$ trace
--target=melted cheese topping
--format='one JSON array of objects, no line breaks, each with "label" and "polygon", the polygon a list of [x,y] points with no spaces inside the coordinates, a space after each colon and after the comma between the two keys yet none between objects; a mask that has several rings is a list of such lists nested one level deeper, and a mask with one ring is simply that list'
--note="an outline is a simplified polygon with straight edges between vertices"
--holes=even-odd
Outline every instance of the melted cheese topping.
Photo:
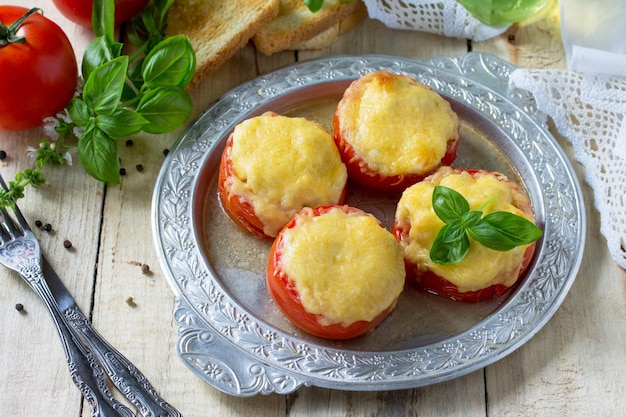
[{"label": "melted cheese topping", "polygon": [[426,174],[437,167],[447,150],[448,141],[458,138],[458,118],[447,101],[431,89],[407,77],[392,74],[386,71],[368,74],[355,82],[340,106],[341,130],[349,136],[349,141],[356,153],[373,169],[385,175]]},{"label": "melted cheese topping", "polygon": [[429,270],[453,283],[461,292],[478,290],[496,284],[511,286],[517,280],[524,252],[528,245],[517,247],[509,251],[496,251],[485,247],[470,239],[469,253],[461,262],[451,265],[440,265],[431,261],[429,253],[436,235],[444,224],[432,210],[432,195],[435,185],[440,184],[456,190],[468,200],[471,210],[477,210],[488,200],[497,196],[492,202],[482,209],[484,215],[494,211],[508,211],[534,222],[534,217],[517,209],[528,204],[527,198],[517,189],[491,175],[472,176],[466,172],[449,174],[450,168],[443,168],[425,181],[416,184],[405,190],[397,206],[396,219],[403,227],[410,221],[409,241],[403,243],[406,258],[416,265],[422,271]]},{"label": "melted cheese topping", "polygon": [[265,114],[245,121],[236,126],[233,135],[233,144],[230,156],[236,175],[226,180],[225,187],[229,192],[243,197],[253,205],[255,215],[264,223],[264,232],[270,236],[275,236],[297,211],[304,207],[335,204],[339,201],[347,180],[347,172],[331,135],[318,124],[303,118],[294,118]]},{"label": "melted cheese topping", "polygon": [[371,321],[395,302],[403,288],[405,277],[405,269],[402,249],[390,232],[381,227],[377,219],[370,215],[347,213],[340,209],[332,209],[329,213],[319,216],[298,216],[297,226],[283,231],[282,267],[298,291],[303,307],[310,313],[322,316],[318,321],[323,325],[341,323],[347,326],[357,321]]}]

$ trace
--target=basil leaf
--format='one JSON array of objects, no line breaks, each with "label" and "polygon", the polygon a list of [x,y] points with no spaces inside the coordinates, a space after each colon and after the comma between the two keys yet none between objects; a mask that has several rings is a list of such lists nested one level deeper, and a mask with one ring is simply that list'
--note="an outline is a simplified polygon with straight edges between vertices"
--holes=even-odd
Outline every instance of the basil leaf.
[{"label": "basil leaf", "polygon": [[190,115],[193,109],[193,105],[189,95],[181,87],[160,87],[154,89],[148,90],[141,98],[136,110],[139,113],[150,122],[142,129],[146,132],[151,133],[164,133],[169,132],[181,126]]},{"label": "basil leaf", "polygon": [[68,112],[71,118],[75,124],[82,127],[86,126],[93,114],[87,105],[83,101],[78,98],[73,98],[70,103],[68,108]]},{"label": "basil leaf", "polygon": [[142,74],[145,84],[151,87],[172,86],[185,87],[191,80],[194,74],[196,62],[196,58],[195,53],[191,44],[187,37],[183,35],[175,35],[167,38],[156,45],[146,56],[142,66]]},{"label": "basil leaf", "polygon": [[433,262],[443,265],[448,265],[460,262],[467,254],[469,250],[470,243],[464,228],[457,222],[444,225],[439,231],[433,242],[430,252],[430,257]]},{"label": "basil leaf", "polygon": [[94,0],[92,8],[92,25],[94,33],[98,36],[103,36],[108,44],[114,43],[115,30],[114,17],[115,4],[113,0]]},{"label": "basil leaf", "polygon": [[96,68],[90,75],[85,84],[83,92],[83,97],[87,105],[96,113],[110,115],[118,108],[125,81],[129,60],[128,56],[124,55],[116,58]]},{"label": "basil leaf", "polygon": [[96,119],[96,126],[107,134],[106,135],[114,139],[126,137],[132,135],[141,131],[142,129],[148,122],[142,115],[130,109],[120,108],[111,115],[98,115]]},{"label": "basil leaf", "polygon": [[115,140],[110,138],[101,130],[95,127],[85,131],[78,142],[77,148],[79,159],[86,172],[97,180],[107,183],[119,183],[119,157],[117,144]]},{"label": "basil leaf", "polygon": [[325,0],[304,0],[304,2],[312,13],[320,10],[323,5],[324,1]]},{"label": "basil leaf", "polygon": [[122,43],[118,43],[108,44],[102,35],[101,36],[94,39],[88,44],[83,56],[83,60],[81,66],[81,70],[83,79],[87,80],[92,72],[97,68],[114,58],[121,56],[123,45]]},{"label": "basil leaf", "polygon": [[476,225],[481,222],[482,211],[468,211],[461,216],[461,218],[460,222],[464,229],[470,228]]},{"label": "basil leaf", "polygon": [[515,247],[525,245],[534,242],[542,236],[542,232],[538,227],[528,220],[522,217],[509,212],[500,211],[489,214],[482,218],[481,223],[467,230],[470,236],[484,246],[494,250],[503,251],[511,250]]},{"label": "basil leaf", "polygon": [[446,223],[460,220],[462,215],[470,210],[469,204],[465,198],[458,192],[448,187],[438,185],[433,189],[432,201],[433,209],[439,218]]}]

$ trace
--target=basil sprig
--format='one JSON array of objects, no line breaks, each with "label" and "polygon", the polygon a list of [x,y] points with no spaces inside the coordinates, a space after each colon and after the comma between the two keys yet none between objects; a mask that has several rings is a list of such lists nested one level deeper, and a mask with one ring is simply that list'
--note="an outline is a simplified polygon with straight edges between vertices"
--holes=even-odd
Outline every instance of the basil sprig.
[{"label": "basil sprig", "polygon": [[493,212],[483,216],[482,209],[493,200],[488,201],[478,210],[470,210],[468,201],[458,192],[450,188],[438,185],[434,189],[432,199],[433,209],[438,217],[445,223],[436,236],[430,251],[431,260],[437,264],[446,265],[456,264],[464,259],[470,248],[470,237],[477,242],[488,248],[499,251],[507,251],[519,246],[528,244],[537,240],[542,236],[542,232],[535,224],[524,218],[509,212],[501,211]]},{"label": "basil sprig", "polygon": [[[78,129],[78,158],[88,174],[101,181],[109,183],[119,183],[119,157],[116,139],[125,138],[141,131],[157,134],[169,132],[179,127],[191,114],[193,107],[189,94],[185,90],[195,71],[195,53],[188,39],[182,35],[173,36],[150,44],[146,43],[131,57],[122,54],[123,44],[114,41],[113,32],[114,0],[95,0],[94,5],[93,28],[97,37],[86,47],[81,70],[85,83],[82,96],[73,99],[68,108],[68,113]],[[155,6],[163,16],[171,2],[156,1]],[[131,77],[130,68],[135,72]]]}]

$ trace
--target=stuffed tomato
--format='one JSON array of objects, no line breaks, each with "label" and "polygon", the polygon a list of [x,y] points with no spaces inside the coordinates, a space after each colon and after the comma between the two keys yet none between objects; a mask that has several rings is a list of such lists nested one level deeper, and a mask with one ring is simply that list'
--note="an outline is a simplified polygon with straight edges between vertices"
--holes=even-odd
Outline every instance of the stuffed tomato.
[{"label": "stuffed tomato", "polygon": [[238,124],[228,139],[221,157],[218,178],[218,194],[225,212],[241,229],[258,238],[273,238],[295,213],[304,207],[323,205],[342,204],[345,197],[347,174],[331,135],[321,125],[303,118],[281,116],[271,111]]},{"label": "stuffed tomato", "polygon": [[[529,266],[535,249],[535,241],[542,234],[536,226],[531,203],[519,186],[500,173],[477,170],[465,170],[446,167],[440,169],[423,181],[406,189],[398,203],[392,232],[404,249],[408,282],[426,291],[456,300],[474,302],[499,297],[513,287]],[[497,218],[509,213],[532,229],[532,235],[524,245],[494,249],[491,244],[487,246],[474,239],[471,232],[467,238],[459,234],[467,243],[466,252],[460,261],[441,264],[433,259],[433,245],[440,231],[446,226],[433,209],[433,195],[437,186],[444,186],[456,191],[466,199],[468,206],[466,210],[480,213],[471,220],[469,215],[461,216],[467,224],[478,224],[480,218]],[[516,233],[514,227],[502,233]],[[447,239],[456,238],[452,233]],[[456,250],[456,246],[449,249]]]},{"label": "stuffed tomato", "polygon": [[442,165],[450,165],[455,161],[459,138],[459,121],[449,102],[430,88],[406,75],[382,71],[367,74],[353,82],[345,91],[335,111],[333,122],[334,137],[351,180],[364,186],[382,190],[400,191],[419,181]]},{"label": "stuffed tomato", "polygon": [[383,227],[375,217],[356,208],[347,206],[323,206],[303,209],[282,229],[271,247],[266,274],[267,286],[270,294],[278,307],[294,325],[311,334],[319,337],[338,340],[352,338],[366,334],[374,329],[391,313],[404,286],[405,270],[402,249],[391,233]]}]

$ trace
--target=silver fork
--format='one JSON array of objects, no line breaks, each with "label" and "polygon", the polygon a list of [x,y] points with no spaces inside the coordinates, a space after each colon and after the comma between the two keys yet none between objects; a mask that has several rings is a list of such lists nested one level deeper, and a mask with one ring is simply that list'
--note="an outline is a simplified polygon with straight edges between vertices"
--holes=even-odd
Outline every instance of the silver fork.
[{"label": "silver fork", "polygon": [[[115,399],[109,388],[106,378],[131,402],[144,417],[177,417],[182,415],[163,399],[158,394],[143,374],[126,358],[106,341],[93,327],[78,307],[74,299],[41,253],[39,244],[18,207],[14,202],[12,207],[17,223],[8,213],[6,209],[0,207],[0,263],[17,272],[40,297],[46,306],[54,321],[64,349],[71,378],[91,407],[92,417],[110,417],[115,416],[132,417],[136,413]],[[5,182],[0,175],[0,186],[7,190]]]}]

